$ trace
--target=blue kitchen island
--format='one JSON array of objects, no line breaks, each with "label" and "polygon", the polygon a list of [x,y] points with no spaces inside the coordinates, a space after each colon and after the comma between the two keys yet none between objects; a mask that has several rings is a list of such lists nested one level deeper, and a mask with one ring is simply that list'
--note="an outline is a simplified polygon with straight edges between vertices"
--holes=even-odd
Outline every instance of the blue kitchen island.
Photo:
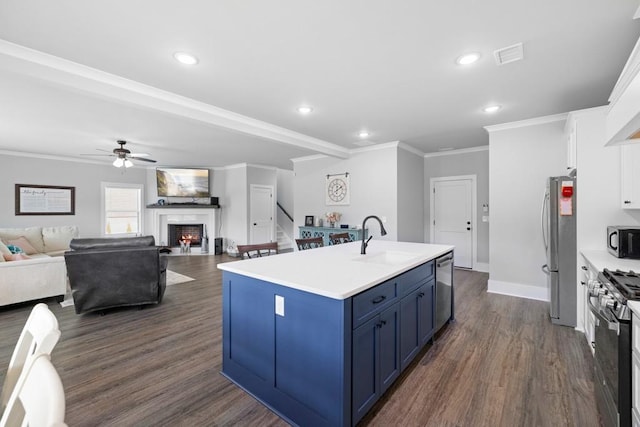
[{"label": "blue kitchen island", "polygon": [[217,265],[223,272],[223,374],[291,424],[309,426],[354,426],[371,408],[435,333],[435,278],[434,259],[453,251],[452,246],[374,240],[370,242],[366,255],[361,255],[359,242],[227,263]]}]

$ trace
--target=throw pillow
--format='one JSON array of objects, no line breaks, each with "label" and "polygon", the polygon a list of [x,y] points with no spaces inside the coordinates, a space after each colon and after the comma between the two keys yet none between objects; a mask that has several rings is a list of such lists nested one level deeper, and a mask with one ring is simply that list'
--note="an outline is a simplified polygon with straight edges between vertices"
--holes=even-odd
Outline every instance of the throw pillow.
[{"label": "throw pillow", "polygon": [[5,254],[10,255],[11,253],[11,252],[4,242],[1,239],[0,241],[0,254]]},{"label": "throw pillow", "polygon": [[22,236],[19,237],[19,238],[11,240],[7,240],[7,243],[18,247],[25,253],[28,255],[30,255],[38,253],[38,252],[29,241],[26,237]]},{"label": "throw pillow", "polygon": [[5,261],[17,261],[30,259],[32,258],[27,255],[23,253],[16,253],[18,254],[7,255],[3,254],[3,257]]},{"label": "throw pillow", "polygon": [[10,244],[6,246],[10,251],[12,256],[14,254],[24,253],[22,249],[20,247]]}]

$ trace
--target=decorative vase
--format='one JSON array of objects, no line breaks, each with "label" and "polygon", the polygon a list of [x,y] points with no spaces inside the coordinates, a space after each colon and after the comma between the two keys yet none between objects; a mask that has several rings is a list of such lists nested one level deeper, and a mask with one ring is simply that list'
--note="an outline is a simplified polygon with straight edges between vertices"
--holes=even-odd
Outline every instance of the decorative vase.
[{"label": "decorative vase", "polygon": [[335,222],[329,222],[329,227],[331,228],[335,228]]}]

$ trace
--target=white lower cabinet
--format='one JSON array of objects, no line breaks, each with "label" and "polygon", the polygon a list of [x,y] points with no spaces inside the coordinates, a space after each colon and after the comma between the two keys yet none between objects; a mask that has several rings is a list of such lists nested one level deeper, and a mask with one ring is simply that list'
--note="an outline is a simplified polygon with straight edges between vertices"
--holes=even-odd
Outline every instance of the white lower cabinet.
[{"label": "white lower cabinet", "polygon": [[632,316],[632,393],[632,425],[640,427],[640,322],[640,318],[633,311]]},{"label": "white lower cabinet", "polygon": [[584,306],[583,310],[584,316],[583,320],[584,322],[585,338],[586,338],[593,355],[595,351],[595,326],[596,318],[589,308],[586,303],[588,296],[588,286],[591,281],[597,279],[598,271],[590,265],[584,257],[582,257],[581,273],[579,279],[581,286],[580,301]]}]

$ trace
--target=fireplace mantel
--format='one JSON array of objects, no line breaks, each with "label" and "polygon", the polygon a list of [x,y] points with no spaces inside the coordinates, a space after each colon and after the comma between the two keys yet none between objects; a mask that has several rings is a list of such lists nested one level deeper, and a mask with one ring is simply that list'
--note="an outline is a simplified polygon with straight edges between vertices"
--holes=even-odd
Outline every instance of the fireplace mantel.
[{"label": "fireplace mantel", "polygon": [[217,205],[199,204],[189,204],[177,203],[175,204],[166,204],[164,205],[152,204],[145,206],[149,209],[217,209],[221,208]]}]

